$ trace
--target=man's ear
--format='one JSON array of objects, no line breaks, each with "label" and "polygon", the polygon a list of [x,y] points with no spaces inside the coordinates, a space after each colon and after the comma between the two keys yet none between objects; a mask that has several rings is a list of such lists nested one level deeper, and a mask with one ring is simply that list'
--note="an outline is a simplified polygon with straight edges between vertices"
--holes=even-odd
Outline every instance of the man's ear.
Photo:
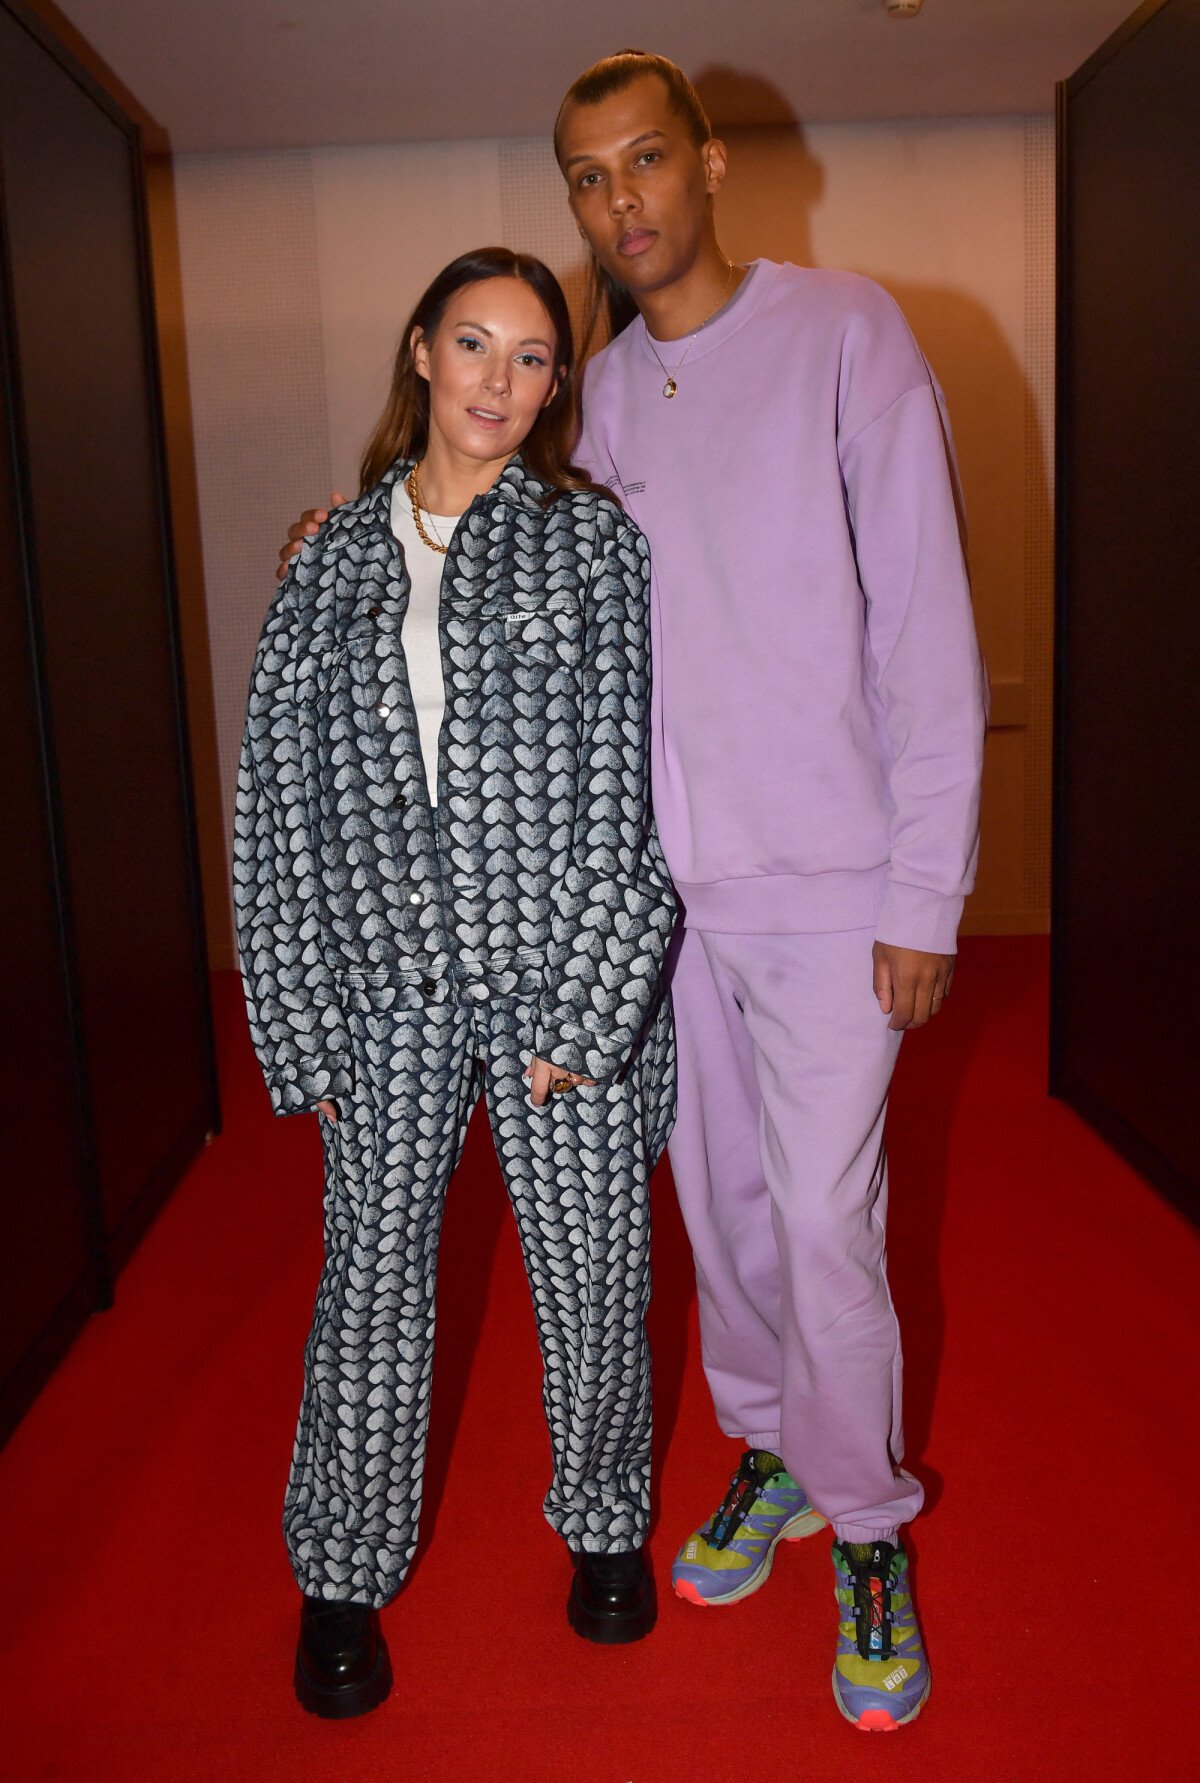
[{"label": "man's ear", "polygon": [[705,169],[706,191],[709,196],[715,195],[724,182],[728,167],[728,155],[725,143],[718,138],[712,138],[703,146],[702,155]]},{"label": "man's ear", "polygon": [[419,327],[415,327],[410,336],[410,351],[412,355],[415,368],[420,376],[428,381],[430,376],[429,367],[429,346],[423,332]]}]

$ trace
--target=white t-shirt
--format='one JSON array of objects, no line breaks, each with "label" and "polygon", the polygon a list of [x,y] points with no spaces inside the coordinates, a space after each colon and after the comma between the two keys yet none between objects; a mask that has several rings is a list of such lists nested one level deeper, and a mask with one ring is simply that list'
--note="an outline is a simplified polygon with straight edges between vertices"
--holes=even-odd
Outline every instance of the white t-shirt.
[{"label": "white t-shirt", "polygon": [[[441,579],[446,559],[423,543],[414,525],[409,497],[402,481],[394,483],[391,504],[391,527],[402,548],[412,585],[402,635],[411,693],[415,708],[421,752],[431,803],[437,804],[438,742],[445,709],[445,698],[438,623]],[[429,515],[423,511],[423,523],[430,534],[448,545],[460,516]]]}]

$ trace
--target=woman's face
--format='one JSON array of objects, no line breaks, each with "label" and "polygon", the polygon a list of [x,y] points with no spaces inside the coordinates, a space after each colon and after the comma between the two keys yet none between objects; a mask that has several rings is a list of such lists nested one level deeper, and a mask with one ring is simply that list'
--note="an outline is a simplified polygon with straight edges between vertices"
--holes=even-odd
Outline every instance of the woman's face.
[{"label": "woman's face", "polygon": [[469,459],[486,462],[516,454],[543,408],[553,399],[562,372],[555,364],[554,331],[551,319],[534,290],[520,278],[501,276],[468,284],[452,295],[432,339],[414,330],[412,345],[416,369],[430,384],[430,436]]}]

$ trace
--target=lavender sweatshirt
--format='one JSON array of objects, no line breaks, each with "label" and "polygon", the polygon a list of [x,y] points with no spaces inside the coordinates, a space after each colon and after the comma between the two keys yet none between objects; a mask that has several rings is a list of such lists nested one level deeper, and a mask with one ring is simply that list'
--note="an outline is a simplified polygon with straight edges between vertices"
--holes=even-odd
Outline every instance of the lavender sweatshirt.
[{"label": "lavender sweatshirt", "polygon": [[[985,697],[959,529],[952,450],[941,394],[894,301],[869,279],[758,260],[727,307],[692,342],[672,401],[661,396],[665,377],[640,317],[593,360],[586,375],[581,462],[617,492],[650,541],[653,563],[653,789],[661,840],[691,927],[737,933],[821,932],[872,926],[884,942],[949,954],[975,870]],[[657,342],[663,362],[673,368],[687,343]]]}]

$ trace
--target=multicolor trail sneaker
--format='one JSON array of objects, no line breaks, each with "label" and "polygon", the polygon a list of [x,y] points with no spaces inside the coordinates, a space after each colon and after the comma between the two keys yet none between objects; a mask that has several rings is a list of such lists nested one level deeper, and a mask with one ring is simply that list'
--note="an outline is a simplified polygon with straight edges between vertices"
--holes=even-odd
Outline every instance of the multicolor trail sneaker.
[{"label": "multicolor trail sneaker", "polygon": [[917,1624],[909,1582],[908,1561],[903,1549],[888,1542],[853,1544],[835,1542],[832,1551],[840,1618],[833,1682],[834,1697],[842,1714],[863,1732],[891,1732],[917,1718],[930,1692],[930,1673]]},{"label": "multicolor trail sneaker", "polygon": [[732,1604],[755,1592],[769,1578],[775,1547],[782,1541],[802,1539],[823,1527],[826,1520],[814,1510],[803,1487],[785,1470],[780,1457],[763,1450],[747,1450],[713,1519],[685,1542],[672,1567],[672,1584],[677,1595],[694,1604],[710,1607]]}]

